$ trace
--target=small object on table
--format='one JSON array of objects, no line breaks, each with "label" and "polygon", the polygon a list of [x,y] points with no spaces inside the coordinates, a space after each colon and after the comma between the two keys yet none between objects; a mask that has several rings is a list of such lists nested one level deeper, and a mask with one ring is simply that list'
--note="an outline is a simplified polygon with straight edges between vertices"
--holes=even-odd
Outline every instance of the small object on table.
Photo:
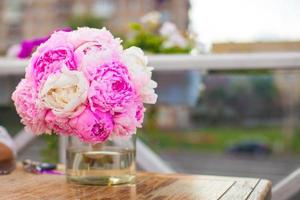
[{"label": "small object on table", "polygon": [[0,126],[0,175],[6,175],[12,172],[15,168],[15,154],[16,154],[13,141],[12,139],[6,130],[6,129]]},{"label": "small object on table", "polygon": [[15,168],[15,162],[12,158],[11,160],[7,160],[3,161],[0,162],[0,175],[7,175],[11,173]]},{"label": "small object on table", "polygon": [[51,174],[62,175],[63,173],[59,171],[55,170],[57,169],[57,165],[55,164],[43,162],[32,161],[32,160],[27,159],[22,162],[23,166],[23,169],[27,172],[37,174]]}]

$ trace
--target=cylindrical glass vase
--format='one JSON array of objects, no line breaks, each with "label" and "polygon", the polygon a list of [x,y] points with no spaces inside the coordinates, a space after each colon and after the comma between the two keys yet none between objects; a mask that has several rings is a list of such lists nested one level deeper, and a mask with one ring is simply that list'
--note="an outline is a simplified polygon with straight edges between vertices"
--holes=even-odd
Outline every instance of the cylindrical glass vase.
[{"label": "cylindrical glass vase", "polygon": [[90,185],[110,185],[131,184],[135,184],[136,166],[136,140],[135,136],[127,138],[119,137],[114,138],[102,143],[91,144],[82,142],[77,137],[71,136],[68,137],[66,153],[66,171],[67,181],[71,183]]}]

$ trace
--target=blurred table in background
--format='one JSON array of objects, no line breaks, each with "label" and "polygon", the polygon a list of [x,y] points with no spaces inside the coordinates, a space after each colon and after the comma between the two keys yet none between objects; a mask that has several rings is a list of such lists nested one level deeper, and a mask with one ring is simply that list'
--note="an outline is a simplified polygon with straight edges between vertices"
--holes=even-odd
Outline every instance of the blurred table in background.
[{"label": "blurred table in background", "polygon": [[57,199],[61,200],[70,199],[87,199],[91,200],[96,199],[127,199],[152,200],[156,199],[189,200],[199,199],[204,200],[222,200],[226,199],[231,200],[235,199],[240,200],[267,200],[271,199],[271,183],[267,180],[247,178],[227,177],[192,175],[145,173],[137,173],[137,185],[129,185],[109,187],[93,186],[84,186],[69,184],[68,185],[63,175],[38,175],[26,173],[19,167],[11,175],[1,176],[0,181],[0,199],[7,199],[11,200],[20,199],[26,200],[29,199],[33,200],[42,199]]}]

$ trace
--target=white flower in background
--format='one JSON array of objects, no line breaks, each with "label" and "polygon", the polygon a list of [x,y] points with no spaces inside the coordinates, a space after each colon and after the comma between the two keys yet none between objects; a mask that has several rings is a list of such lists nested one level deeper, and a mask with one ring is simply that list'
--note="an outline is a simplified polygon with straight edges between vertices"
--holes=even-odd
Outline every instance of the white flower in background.
[{"label": "white flower in background", "polygon": [[140,93],[138,94],[141,96],[144,103],[153,104],[157,101],[157,95],[153,89],[157,87],[157,83],[151,79],[152,73],[153,68],[147,66],[148,63],[147,58],[144,54],[144,53],[140,48],[136,47],[131,47],[125,50],[124,51],[123,56],[123,60],[128,68],[130,74],[137,89]]},{"label": "white flower in background", "polygon": [[16,45],[11,45],[13,46],[9,47],[6,53],[6,56],[9,57],[16,58],[18,55],[21,49],[21,46],[18,44],[14,44]]},{"label": "white flower in background", "polygon": [[153,12],[150,12],[145,15],[140,19],[141,23],[145,24],[158,25],[160,23],[161,15],[160,13],[156,11],[151,11]]},{"label": "white flower in background", "polygon": [[165,48],[179,47],[184,48],[188,45],[186,39],[182,36],[174,23],[169,22],[165,22],[159,31],[161,35],[165,37],[167,39],[163,42],[162,46]]},{"label": "white flower in background", "polygon": [[165,40],[162,45],[165,48],[178,47],[183,48],[187,47],[187,42],[185,38],[179,34],[174,34],[172,35]]},{"label": "white flower in background", "polygon": [[62,68],[62,73],[50,75],[44,84],[41,90],[39,95],[41,100],[42,105],[48,108],[52,109],[53,113],[59,116],[65,115],[70,116],[74,116],[78,113],[80,113],[84,107],[79,105],[86,101],[88,88],[88,82],[85,77],[83,73],[78,71],[70,71],[66,66]]},{"label": "white flower in background", "polygon": [[178,30],[175,24],[170,22],[164,22],[159,31],[159,32],[162,36],[169,37],[169,36],[178,32]]}]

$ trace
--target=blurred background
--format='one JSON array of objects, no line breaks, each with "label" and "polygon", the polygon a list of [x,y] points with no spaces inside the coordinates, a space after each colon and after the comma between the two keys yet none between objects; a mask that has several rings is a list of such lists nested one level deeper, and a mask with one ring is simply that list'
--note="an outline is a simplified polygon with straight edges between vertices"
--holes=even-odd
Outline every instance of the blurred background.
[{"label": "blurred background", "polygon": [[[300,47],[300,2],[296,0],[230,0],[224,1],[214,0],[44,0],[0,0],[0,53],[3,62],[6,58],[21,60],[28,59],[40,41],[45,41],[53,31],[61,29],[74,29],[79,26],[86,26],[100,28],[104,26],[122,39],[125,47],[133,45],[141,47],[155,60],[157,54],[168,54],[175,57],[179,54],[185,54],[191,57],[209,58],[210,64],[219,59],[232,59],[233,69],[228,64],[226,68],[205,66],[191,66],[186,69],[182,69],[174,63],[161,68],[154,67],[154,78],[158,83],[158,103],[154,106],[149,106],[144,126],[138,133],[139,138],[177,172],[199,174],[256,177],[269,179],[276,184],[300,166],[300,129],[299,125],[300,87],[300,68],[273,68],[262,63],[256,67],[236,67],[240,55],[261,56],[266,56],[270,60],[279,58],[275,55],[299,55]],[[0,68],[0,124],[6,127],[11,134],[15,135],[23,128],[10,99],[11,94],[23,74],[2,73]],[[58,162],[58,138],[54,136],[42,136],[35,139],[19,153],[19,159],[30,158],[36,160]],[[251,66],[252,59],[247,60]],[[296,65],[294,59],[289,60]]]}]

